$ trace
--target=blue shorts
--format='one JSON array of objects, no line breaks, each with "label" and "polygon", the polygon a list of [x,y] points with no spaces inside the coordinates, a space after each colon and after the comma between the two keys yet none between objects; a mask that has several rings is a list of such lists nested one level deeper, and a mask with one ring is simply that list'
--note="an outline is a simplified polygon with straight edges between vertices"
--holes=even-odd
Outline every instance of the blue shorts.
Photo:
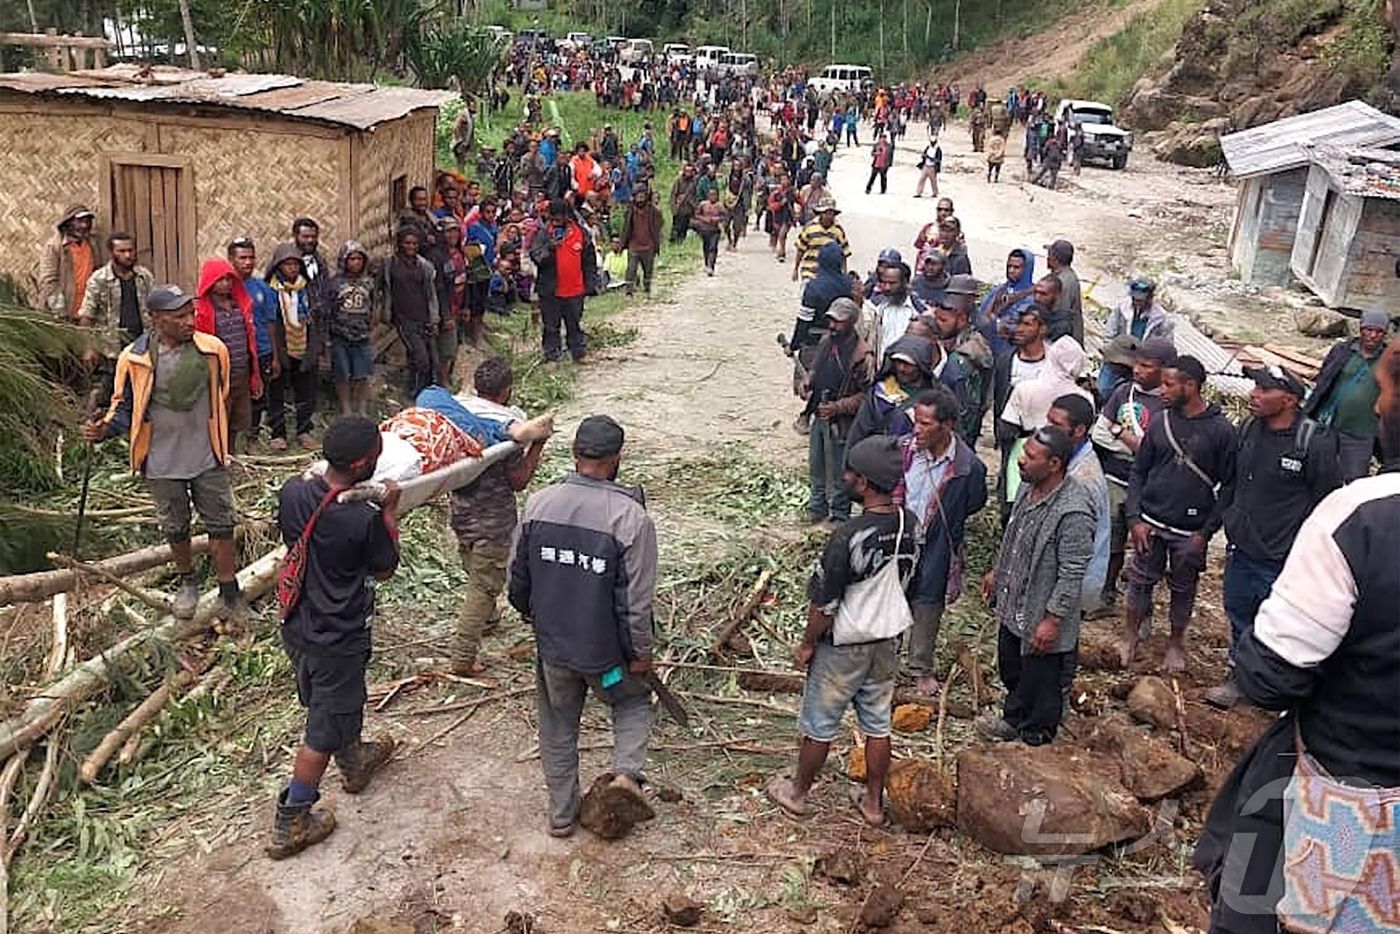
[{"label": "blue shorts", "polygon": [[892,709],[898,665],[898,638],[874,642],[840,646],[824,642],[818,643],[808,668],[799,718],[799,729],[804,737],[819,742],[832,742],[838,737],[842,718],[848,706],[853,705],[860,730],[868,737],[881,738],[890,736]]},{"label": "blue shorts", "polygon": [[333,340],[331,349],[333,377],[338,382],[367,379],[372,375],[373,361],[369,341],[351,342]]}]

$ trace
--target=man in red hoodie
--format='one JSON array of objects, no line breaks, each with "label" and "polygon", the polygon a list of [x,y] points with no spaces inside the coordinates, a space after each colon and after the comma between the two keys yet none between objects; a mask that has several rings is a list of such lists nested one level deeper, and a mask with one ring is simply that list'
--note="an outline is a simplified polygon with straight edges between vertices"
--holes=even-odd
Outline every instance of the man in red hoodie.
[{"label": "man in red hoodie", "polygon": [[252,426],[252,399],[261,398],[263,392],[252,311],[253,302],[241,278],[227,259],[211,258],[202,263],[195,298],[195,331],[217,336],[228,348],[230,381],[227,399],[227,421],[231,452],[242,453],[244,441]]}]

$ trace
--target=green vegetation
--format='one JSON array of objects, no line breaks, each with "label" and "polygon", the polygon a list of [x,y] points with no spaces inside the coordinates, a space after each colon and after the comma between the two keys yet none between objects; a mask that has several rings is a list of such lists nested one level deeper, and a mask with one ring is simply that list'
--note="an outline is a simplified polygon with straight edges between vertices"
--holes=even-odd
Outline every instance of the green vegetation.
[{"label": "green vegetation", "polygon": [[1373,103],[1382,104],[1387,96],[1384,91],[1384,80],[1390,66],[1395,36],[1384,20],[1385,0],[1349,0],[1343,20],[1347,31],[1327,48],[1324,53],[1333,64],[1349,76],[1353,88],[1371,98]]},{"label": "green vegetation", "polygon": [[1136,82],[1158,64],[1180,37],[1185,23],[1202,5],[1202,0],[1163,0],[1159,4],[1132,17],[1123,30],[1100,40],[1082,57],[1075,74],[1051,83],[1051,96],[1062,98],[1069,97],[1101,101],[1116,106],[1120,104]]}]

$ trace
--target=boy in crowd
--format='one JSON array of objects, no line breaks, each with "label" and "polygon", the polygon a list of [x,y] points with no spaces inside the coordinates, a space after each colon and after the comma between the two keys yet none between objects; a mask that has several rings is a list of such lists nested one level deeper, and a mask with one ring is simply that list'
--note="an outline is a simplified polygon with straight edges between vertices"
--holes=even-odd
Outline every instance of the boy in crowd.
[{"label": "boy in crowd", "polygon": [[388,761],[396,744],[386,735],[371,743],[361,740],[366,693],[365,672],[370,655],[373,591],[368,578],[384,580],[392,576],[399,563],[397,520],[398,487],[386,480],[387,494],[378,505],[367,502],[337,503],[336,493],[372,476],[383,445],[375,422],[359,416],[345,416],[333,423],[324,435],[323,450],[329,467],[323,476],[295,477],[284,485],[279,498],[278,523],[289,549],[305,535],[305,573],[298,596],[283,620],[283,642],[295,673],[299,700],[308,712],[303,742],[297,751],[291,780],[278,796],[273,834],[266,851],[272,859],[283,859],[325,839],[335,828],[334,813],[313,810],[323,773],[334,756],[347,794],[362,792],[375,772]]},{"label": "boy in crowd", "polygon": [[347,241],[341,249],[338,260],[339,271],[327,284],[330,312],[331,357],[339,414],[368,416],[369,389],[373,363],[370,341],[375,293],[375,281],[369,270],[368,253],[357,241]]}]

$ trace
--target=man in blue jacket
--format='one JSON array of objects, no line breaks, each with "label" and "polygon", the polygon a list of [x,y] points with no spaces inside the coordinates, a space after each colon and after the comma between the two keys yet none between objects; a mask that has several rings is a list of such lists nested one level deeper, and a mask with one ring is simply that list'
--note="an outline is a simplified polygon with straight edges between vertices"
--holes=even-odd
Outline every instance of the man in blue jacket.
[{"label": "man in blue jacket", "polygon": [[895,493],[895,502],[904,505],[917,519],[920,554],[910,594],[914,624],[910,631],[908,668],[915,677],[915,691],[934,697],[940,688],[934,673],[934,656],[945,605],[961,596],[966,518],[982,509],[987,501],[986,469],[974,451],[956,435],[961,409],[953,393],[940,384],[918,394],[913,401],[913,433],[902,439],[903,478]]},{"label": "man in blue jacket", "polygon": [[586,693],[591,690],[610,705],[614,731],[614,765],[605,793],[624,809],[646,813],[650,810],[640,792],[652,723],[649,686],[642,677],[652,670],[654,588],[657,568],[656,527],[646,512],[641,491],[616,483],[624,437],[623,428],[608,416],[590,416],[581,422],[574,440],[575,473],[529,498],[516,533],[510,565],[508,594],[511,605],[534,627],[537,642],[536,691],[540,755],[549,797],[549,833],[559,838],[573,834],[582,806],[578,775],[579,725]]}]

